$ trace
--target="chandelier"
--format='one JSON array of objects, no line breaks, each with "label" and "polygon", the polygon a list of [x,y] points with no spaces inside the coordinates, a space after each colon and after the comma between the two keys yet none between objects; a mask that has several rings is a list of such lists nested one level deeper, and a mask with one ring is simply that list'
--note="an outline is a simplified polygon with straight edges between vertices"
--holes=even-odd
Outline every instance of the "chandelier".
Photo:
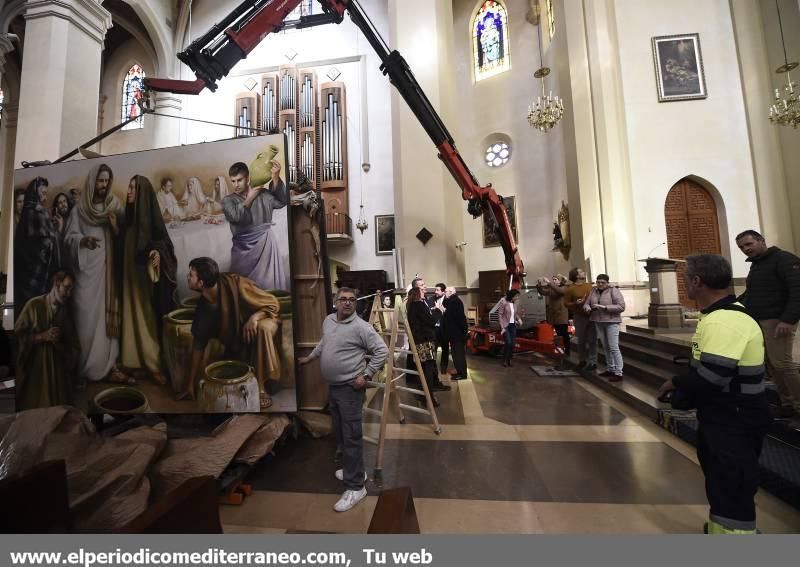
[{"label": "chandelier", "polygon": [[796,128],[800,122],[800,100],[798,97],[798,84],[792,81],[790,72],[798,66],[797,62],[788,62],[778,0],[776,0],[776,7],[781,35],[782,44],[784,55],[784,64],[776,69],[776,74],[786,74],[786,84],[783,88],[784,94],[782,95],[780,89],[775,88],[775,100],[769,111],[769,120],[774,124],[789,126]]},{"label": "chandelier", "polygon": [[550,73],[550,69],[546,67],[538,69],[533,76],[541,80],[542,93],[537,99],[537,101],[529,106],[527,118],[530,125],[535,128],[543,132],[546,132],[560,121],[564,112],[563,100],[558,96],[553,96],[551,91],[546,95],[545,90],[544,77]]},{"label": "chandelier", "polygon": [[561,119],[564,113],[564,109],[563,100],[557,95],[553,97],[552,90],[546,95],[545,84],[545,77],[550,74],[550,68],[542,66],[541,23],[541,17],[537,26],[539,48],[540,68],[534,73],[534,77],[541,81],[541,94],[536,101],[529,106],[527,118],[530,125],[540,131],[546,132],[557,124]]}]

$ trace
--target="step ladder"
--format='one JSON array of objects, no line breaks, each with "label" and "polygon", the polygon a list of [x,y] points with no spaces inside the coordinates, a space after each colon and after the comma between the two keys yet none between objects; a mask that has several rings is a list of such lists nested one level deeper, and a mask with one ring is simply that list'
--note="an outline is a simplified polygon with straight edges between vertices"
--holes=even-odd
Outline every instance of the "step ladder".
[{"label": "step ladder", "polygon": [[[376,410],[365,406],[371,398],[365,403],[364,416],[373,415],[381,418],[378,439],[364,435],[363,439],[377,446],[374,474],[376,480],[381,479],[383,466],[383,455],[390,399],[398,412],[400,424],[406,423],[403,410],[431,416],[433,432],[437,435],[441,434],[442,429],[438,421],[431,394],[428,387],[410,328],[405,307],[402,301],[398,301],[394,308],[383,308],[381,302],[381,294],[377,293],[375,297],[369,321],[387,344],[388,354],[384,371],[374,376],[372,381],[368,381],[368,387],[376,388],[383,391],[382,410]],[[424,408],[401,403],[399,399],[400,391],[424,398],[425,402]],[[412,355],[417,370],[410,370],[404,367],[396,366],[395,354]],[[422,389],[412,388],[398,382],[408,375],[415,375],[419,377]],[[401,337],[407,337],[408,349],[397,342]],[[407,360],[401,356],[400,360]]]}]

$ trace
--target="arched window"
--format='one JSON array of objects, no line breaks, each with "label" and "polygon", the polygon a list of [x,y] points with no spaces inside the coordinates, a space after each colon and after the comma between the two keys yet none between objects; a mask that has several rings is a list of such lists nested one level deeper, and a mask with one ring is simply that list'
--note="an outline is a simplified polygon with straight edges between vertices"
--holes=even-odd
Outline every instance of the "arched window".
[{"label": "arched window", "polygon": [[4,94],[2,88],[0,88],[0,125],[2,125],[2,116],[4,100]]},{"label": "arched window", "polygon": [[140,65],[134,64],[128,71],[122,83],[122,89],[121,120],[124,121],[133,118],[137,118],[122,128],[123,130],[127,130],[143,128],[143,116],[138,104],[143,95],[143,81],[146,75]]},{"label": "arched window", "polygon": [[472,39],[474,58],[475,80],[478,81],[506,71],[510,69],[509,41],[507,15],[506,9],[500,2],[493,0],[486,0],[481,6],[472,23]]}]

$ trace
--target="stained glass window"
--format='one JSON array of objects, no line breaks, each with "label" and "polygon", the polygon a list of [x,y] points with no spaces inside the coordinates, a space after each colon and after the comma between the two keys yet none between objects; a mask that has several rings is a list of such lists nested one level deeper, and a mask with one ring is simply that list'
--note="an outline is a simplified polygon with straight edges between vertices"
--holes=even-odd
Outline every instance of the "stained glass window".
[{"label": "stained glass window", "polygon": [[555,29],[555,20],[554,15],[553,0],[547,0],[547,10],[548,26],[550,38],[554,37]]},{"label": "stained glass window", "polygon": [[124,79],[122,85],[122,93],[121,116],[122,122],[131,118],[137,118],[122,128],[123,130],[127,130],[143,128],[143,115],[138,105],[143,95],[145,73],[139,64],[134,64],[129,70]]},{"label": "stained glass window", "polygon": [[487,0],[482,5],[475,17],[472,26],[473,34],[472,38],[476,81],[484,79],[506,71],[510,69],[509,41],[506,9],[500,2],[493,0]]}]

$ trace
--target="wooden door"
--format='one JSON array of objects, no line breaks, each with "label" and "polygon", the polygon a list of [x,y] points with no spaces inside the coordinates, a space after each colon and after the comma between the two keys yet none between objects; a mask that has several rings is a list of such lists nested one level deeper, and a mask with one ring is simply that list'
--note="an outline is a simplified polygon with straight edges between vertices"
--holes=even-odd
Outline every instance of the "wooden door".
[{"label": "wooden door", "polygon": [[[685,177],[673,186],[667,196],[665,204],[665,218],[667,237],[668,254],[670,258],[680,259],[692,254],[701,253],[720,254],[720,235],[716,205],[711,194],[699,184]],[[684,280],[685,264],[679,264],[678,275],[679,302],[688,308],[696,309],[695,302],[688,299]]]}]

